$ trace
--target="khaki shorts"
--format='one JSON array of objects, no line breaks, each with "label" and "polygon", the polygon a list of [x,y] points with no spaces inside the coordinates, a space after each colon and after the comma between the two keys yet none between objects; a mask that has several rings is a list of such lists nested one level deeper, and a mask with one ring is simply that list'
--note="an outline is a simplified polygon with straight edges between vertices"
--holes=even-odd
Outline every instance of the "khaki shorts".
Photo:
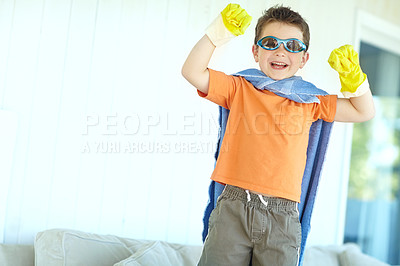
[{"label": "khaki shorts", "polygon": [[227,185],[218,199],[216,207],[211,214],[209,222],[209,228],[208,235],[204,243],[203,252],[198,265],[210,265],[214,266],[221,265],[237,266],[250,265],[293,266],[298,264],[299,253],[301,241],[301,228],[297,206],[297,203],[286,199],[269,197],[262,197],[264,203],[257,194],[249,193],[242,189],[234,186]]}]

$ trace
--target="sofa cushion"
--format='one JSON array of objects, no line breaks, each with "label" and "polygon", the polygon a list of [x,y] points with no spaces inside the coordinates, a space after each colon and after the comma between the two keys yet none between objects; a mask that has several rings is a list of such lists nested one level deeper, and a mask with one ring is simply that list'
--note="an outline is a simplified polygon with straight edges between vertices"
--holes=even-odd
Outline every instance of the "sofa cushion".
[{"label": "sofa cushion", "polygon": [[0,244],[0,265],[5,266],[34,266],[34,250],[33,245],[14,245]]},{"label": "sofa cushion", "polygon": [[35,244],[35,256],[36,266],[46,266],[50,265],[55,266],[79,266],[83,265],[110,266],[128,257],[136,252],[143,244],[147,244],[151,241],[146,241],[122,238],[116,236],[106,235],[100,235],[71,230],[55,229],[40,232],[36,235]]},{"label": "sofa cushion", "polygon": [[130,266],[153,265],[161,266],[180,265],[186,265],[184,266],[196,265],[199,259],[201,254],[202,248],[201,246],[190,246],[177,244],[173,244],[162,241],[155,241],[155,242],[145,245],[134,254],[128,258],[118,263],[114,264],[114,266]]},{"label": "sofa cushion", "polygon": [[389,266],[389,265],[378,260],[372,257],[365,254],[363,254],[358,245],[354,244],[345,244],[344,246],[346,247],[344,251],[339,255],[340,265],[343,266]]},{"label": "sofa cushion", "polygon": [[339,254],[343,251],[343,247],[341,246],[331,245],[333,246],[313,246],[306,248],[304,256],[304,260],[303,262],[304,266],[336,266],[340,265],[339,262]]}]

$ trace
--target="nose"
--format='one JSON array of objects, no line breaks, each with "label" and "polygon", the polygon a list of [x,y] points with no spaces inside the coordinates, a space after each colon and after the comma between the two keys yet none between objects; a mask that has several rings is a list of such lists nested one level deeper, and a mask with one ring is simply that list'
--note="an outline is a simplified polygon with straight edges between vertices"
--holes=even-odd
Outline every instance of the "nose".
[{"label": "nose", "polygon": [[275,51],[275,55],[278,56],[285,56],[285,52],[286,50],[283,43],[281,43],[277,49]]}]

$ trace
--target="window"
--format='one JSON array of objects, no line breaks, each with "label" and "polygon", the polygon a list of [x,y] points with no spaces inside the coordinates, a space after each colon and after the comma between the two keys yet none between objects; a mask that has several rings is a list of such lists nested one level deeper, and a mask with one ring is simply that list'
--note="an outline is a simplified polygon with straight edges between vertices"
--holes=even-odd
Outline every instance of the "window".
[{"label": "window", "polygon": [[391,264],[400,264],[400,133],[400,55],[389,51],[366,42],[361,41],[359,54],[361,67],[368,77],[373,94],[376,107],[376,117],[370,121],[354,125],[351,159],[344,242],[355,242],[362,248],[363,252]]}]

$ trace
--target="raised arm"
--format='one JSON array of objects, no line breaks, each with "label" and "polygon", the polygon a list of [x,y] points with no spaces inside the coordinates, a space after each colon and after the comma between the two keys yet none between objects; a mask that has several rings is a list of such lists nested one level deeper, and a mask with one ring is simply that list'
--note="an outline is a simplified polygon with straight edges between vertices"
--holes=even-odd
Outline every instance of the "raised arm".
[{"label": "raised arm", "polygon": [[344,98],[338,98],[336,115],[334,120],[340,122],[362,122],[367,121],[371,119],[375,116],[375,110],[372,95],[370,89],[364,94],[357,97],[352,97],[348,99]]},{"label": "raised arm", "polygon": [[186,60],[182,68],[182,74],[185,78],[190,83],[200,91],[208,95],[209,76],[208,65],[215,48],[214,44],[210,40],[207,35],[204,35],[197,43],[193,48]]},{"label": "raised arm", "polygon": [[195,87],[200,91],[208,95],[209,76],[208,65],[215,48],[224,44],[233,38],[244,33],[247,28],[250,24],[252,18],[247,13],[243,8],[236,4],[228,4],[226,8],[224,9],[207,29],[205,34],[197,43],[193,48],[186,60],[182,68],[182,75]]},{"label": "raised arm", "polygon": [[356,53],[351,45],[344,45],[337,49],[333,50],[328,60],[328,61],[332,68],[338,71],[342,87],[341,90],[344,96],[350,98],[339,98],[337,102],[337,109],[334,121],[345,122],[363,122],[372,119],[375,115],[375,109],[372,94],[370,90],[368,80],[366,74],[363,73],[359,64],[358,54]]}]

